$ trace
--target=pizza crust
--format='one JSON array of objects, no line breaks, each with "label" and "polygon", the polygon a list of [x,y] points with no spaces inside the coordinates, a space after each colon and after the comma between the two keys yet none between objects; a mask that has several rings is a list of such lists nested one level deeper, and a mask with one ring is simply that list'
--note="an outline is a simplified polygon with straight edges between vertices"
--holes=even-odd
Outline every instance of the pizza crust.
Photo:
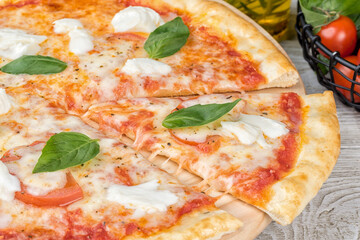
[{"label": "pizza crust", "polygon": [[[211,27],[211,29],[216,31],[216,35],[220,36],[223,38],[234,42],[234,46],[238,51],[260,63],[259,67],[261,71],[267,79],[267,83],[258,86],[259,89],[274,87],[289,87],[295,85],[300,79],[299,74],[281,46],[263,29],[247,16],[239,11],[233,11],[228,8],[229,4],[216,2],[218,0],[163,0],[172,6],[190,13],[195,24],[203,25]],[[233,89],[228,89],[225,91],[233,91]],[[161,0],[151,1],[158,2]]]},{"label": "pizza crust", "polygon": [[212,211],[207,211],[206,209],[202,211],[196,211],[191,214],[186,215],[179,221],[177,225],[171,228],[149,237],[141,238],[134,236],[125,239],[130,240],[136,239],[157,240],[166,240],[170,239],[174,240],[178,240],[209,239],[213,240],[220,239],[223,235],[234,232],[240,228],[243,224],[239,220],[226,212],[222,210],[214,211],[216,209],[212,209]]},{"label": "pizza crust", "polygon": [[265,207],[260,209],[267,213],[274,220],[283,225],[290,224],[296,216],[300,214],[307,204],[317,193],[330,174],[337,160],[340,150],[340,130],[336,112],[335,102],[331,91],[326,91],[322,94],[314,94],[302,97],[307,112],[305,118],[305,123],[302,127],[301,131],[302,143],[302,148],[296,165],[290,174],[272,186],[272,197]]}]

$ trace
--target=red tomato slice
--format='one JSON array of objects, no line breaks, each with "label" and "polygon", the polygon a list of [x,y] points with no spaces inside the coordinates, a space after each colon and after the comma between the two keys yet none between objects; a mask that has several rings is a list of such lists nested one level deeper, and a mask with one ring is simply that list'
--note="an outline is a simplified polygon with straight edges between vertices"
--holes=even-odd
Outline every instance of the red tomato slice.
[{"label": "red tomato slice", "polygon": [[[333,69],[334,81],[335,83],[350,89],[351,87],[351,82],[346,79]],[[353,78],[354,71],[348,68],[343,65],[338,63],[334,66],[341,72],[350,79],[354,79]],[[355,56],[350,56],[343,58],[346,60],[356,65],[360,63],[357,57]],[[350,102],[351,100],[351,92],[348,90],[337,88],[337,90],[341,92]],[[354,91],[360,93],[360,88],[359,84],[354,86]],[[360,97],[354,94],[354,98],[355,102],[360,102]],[[360,76],[357,76],[356,81],[360,83]]]},{"label": "red tomato slice", "polygon": [[41,207],[52,207],[65,206],[70,204],[83,198],[83,193],[81,188],[71,174],[72,173],[67,173],[67,183],[64,188],[60,189],[56,189],[43,196],[35,196],[30,194],[26,192],[26,187],[21,183],[21,191],[15,193],[15,198],[25,203],[30,204]]},{"label": "red tomato slice", "polygon": [[221,137],[218,135],[211,135],[207,136],[205,141],[201,143],[193,141],[189,141],[178,137],[175,135],[171,129],[169,129],[169,131],[172,137],[173,137],[178,141],[185,144],[196,147],[198,150],[202,152],[207,154],[212,153],[219,149],[219,148],[221,144],[221,140],[220,142]]}]

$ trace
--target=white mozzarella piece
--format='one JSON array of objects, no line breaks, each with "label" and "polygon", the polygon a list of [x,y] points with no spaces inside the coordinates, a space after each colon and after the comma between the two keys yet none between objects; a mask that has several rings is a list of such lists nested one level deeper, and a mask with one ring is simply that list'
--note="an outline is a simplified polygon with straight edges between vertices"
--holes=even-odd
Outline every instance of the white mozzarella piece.
[{"label": "white mozzarella piece", "polygon": [[83,24],[79,21],[75,19],[67,18],[62,18],[64,19],[57,20],[53,22],[54,26],[54,32],[58,34],[67,33],[76,29],[81,29],[83,28]]},{"label": "white mozzarella piece", "polygon": [[0,115],[9,112],[14,103],[13,102],[9,96],[7,95],[5,90],[1,88],[0,89]]},{"label": "white mozzarella piece", "polygon": [[149,33],[153,31],[165,22],[163,20],[158,13],[151,9],[146,7],[135,6],[133,7],[131,6],[118,12],[114,17],[111,22],[114,28],[114,32],[124,32],[128,31],[137,32],[145,32]]},{"label": "white mozzarella piece", "polygon": [[240,122],[221,122],[222,128],[224,129],[223,133],[230,135],[234,135],[241,143],[246,145],[250,145],[256,142],[261,146],[265,147],[269,147],[269,146],[266,142],[262,134],[262,132],[260,128],[251,125],[246,123]]},{"label": "white mozzarella piece", "polygon": [[273,120],[272,119],[257,115],[255,115],[241,114],[240,119],[240,121],[257,127],[261,129],[261,130],[267,137],[272,138],[276,138],[286,134],[290,131],[287,129],[285,124],[279,121]]},{"label": "white mozzarella piece", "polygon": [[53,172],[49,172],[37,173],[33,174],[32,172],[41,154],[41,151],[45,144],[38,144],[36,151],[29,151],[29,149],[25,148],[17,150],[17,153],[22,157],[18,160],[9,162],[6,164],[9,170],[17,176],[27,188],[27,191],[31,194],[37,196],[45,195],[51,191],[59,188],[63,188],[67,182],[66,173],[64,170]]},{"label": "white mozzarella piece", "polygon": [[250,145],[256,142],[263,147],[271,147],[264,139],[264,135],[272,139],[279,137],[288,133],[289,131],[286,127],[286,125],[281,122],[260,116],[254,115],[241,114],[239,121],[235,122],[220,122],[223,128],[228,135],[235,135],[238,140],[243,144]]},{"label": "white mozzarella piece", "polygon": [[91,35],[86,31],[82,29],[75,29],[77,30],[70,31],[69,34],[70,37],[69,50],[74,53],[78,55],[84,54],[93,49],[94,48],[93,39]]},{"label": "white mozzarella piece", "polygon": [[[21,190],[19,180],[14,176],[10,174],[8,169],[6,165],[1,161],[0,162],[0,199],[6,201],[10,201],[14,199],[14,193]],[[2,224],[3,222],[4,224],[1,214],[0,216],[0,229]]]},{"label": "white mozzarella piece", "polygon": [[164,63],[148,58],[136,58],[132,59],[128,59],[125,64],[121,71],[127,74],[132,75],[136,74],[143,75],[152,76],[165,75],[169,74],[172,70],[172,68],[168,65]]},{"label": "white mozzarella piece", "polygon": [[41,47],[38,45],[47,39],[47,36],[43,36],[28,34],[22,30],[5,28],[6,29],[0,29],[0,56],[11,59],[15,59],[20,57],[24,55],[33,55],[39,52]]},{"label": "white mozzarella piece", "polygon": [[70,51],[78,55],[82,55],[86,53],[94,48],[93,42],[93,38],[83,27],[82,23],[79,21],[75,19],[64,18],[53,22],[54,26],[54,32],[59,34],[63,34],[65,33],[69,34],[70,39],[69,48]]},{"label": "white mozzarella piece", "polygon": [[129,209],[134,209],[136,217],[140,217],[146,213],[150,214],[159,211],[163,212],[166,211],[168,206],[174,204],[178,201],[178,197],[173,193],[167,190],[158,190],[159,184],[157,180],[151,180],[151,181],[141,184],[134,186],[127,186],[116,184],[112,185],[108,188],[106,196],[107,200],[116,202],[124,206]]}]

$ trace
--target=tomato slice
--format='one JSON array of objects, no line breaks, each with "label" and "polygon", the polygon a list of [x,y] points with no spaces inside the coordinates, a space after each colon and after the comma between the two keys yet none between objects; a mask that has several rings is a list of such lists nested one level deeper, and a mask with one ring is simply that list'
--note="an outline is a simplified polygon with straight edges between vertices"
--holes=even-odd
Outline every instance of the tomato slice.
[{"label": "tomato slice", "polygon": [[218,135],[211,135],[207,136],[205,141],[198,143],[200,142],[191,141],[180,138],[174,134],[172,130],[170,129],[169,128],[170,135],[174,138],[179,142],[195,147],[200,151],[207,154],[212,153],[219,149],[219,148],[221,144],[221,140],[220,142],[221,137]]},{"label": "tomato slice", "polygon": [[[21,191],[15,193],[15,198],[25,203],[30,204],[41,207],[52,207],[65,206],[70,204],[83,198],[83,193],[81,188],[76,181],[69,171],[66,175],[67,179],[67,183],[63,188],[54,190],[45,195],[39,196],[35,196],[28,193],[24,184],[20,180],[21,187]],[[16,154],[16,150],[25,146],[22,146],[9,150],[2,156],[0,160],[3,162],[7,162],[14,161],[21,159],[22,157]],[[45,142],[37,141],[25,147],[30,147]]]},{"label": "tomato slice", "polygon": [[70,171],[67,175],[67,183],[64,188],[54,190],[45,195],[39,196],[35,196],[30,194],[26,192],[26,188],[21,182],[21,191],[15,193],[15,198],[25,203],[30,204],[41,207],[50,207],[65,206],[77,201],[83,198],[83,193],[81,188],[73,177]]}]

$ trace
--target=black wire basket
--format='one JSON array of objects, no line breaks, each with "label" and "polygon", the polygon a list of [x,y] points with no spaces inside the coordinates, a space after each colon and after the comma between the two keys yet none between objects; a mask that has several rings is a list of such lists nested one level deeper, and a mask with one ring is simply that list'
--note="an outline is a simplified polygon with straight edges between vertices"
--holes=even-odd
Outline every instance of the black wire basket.
[{"label": "black wire basket", "polygon": [[[352,106],[358,111],[360,111],[360,82],[356,82],[357,76],[360,76],[360,64],[356,66],[342,58],[338,52],[333,52],[323,45],[319,36],[313,34],[312,26],[306,23],[304,16],[298,3],[298,12],[295,26],[299,42],[303,50],[303,54],[304,58],[315,72],[318,80],[321,85],[334,92],[345,105]],[[334,82],[334,70],[348,81],[350,87],[346,87],[339,85]],[[348,77],[335,66],[338,63],[354,71],[352,79]],[[327,56],[328,60],[320,55],[319,51],[322,51],[322,56]],[[346,98],[344,93],[346,93]]]}]

